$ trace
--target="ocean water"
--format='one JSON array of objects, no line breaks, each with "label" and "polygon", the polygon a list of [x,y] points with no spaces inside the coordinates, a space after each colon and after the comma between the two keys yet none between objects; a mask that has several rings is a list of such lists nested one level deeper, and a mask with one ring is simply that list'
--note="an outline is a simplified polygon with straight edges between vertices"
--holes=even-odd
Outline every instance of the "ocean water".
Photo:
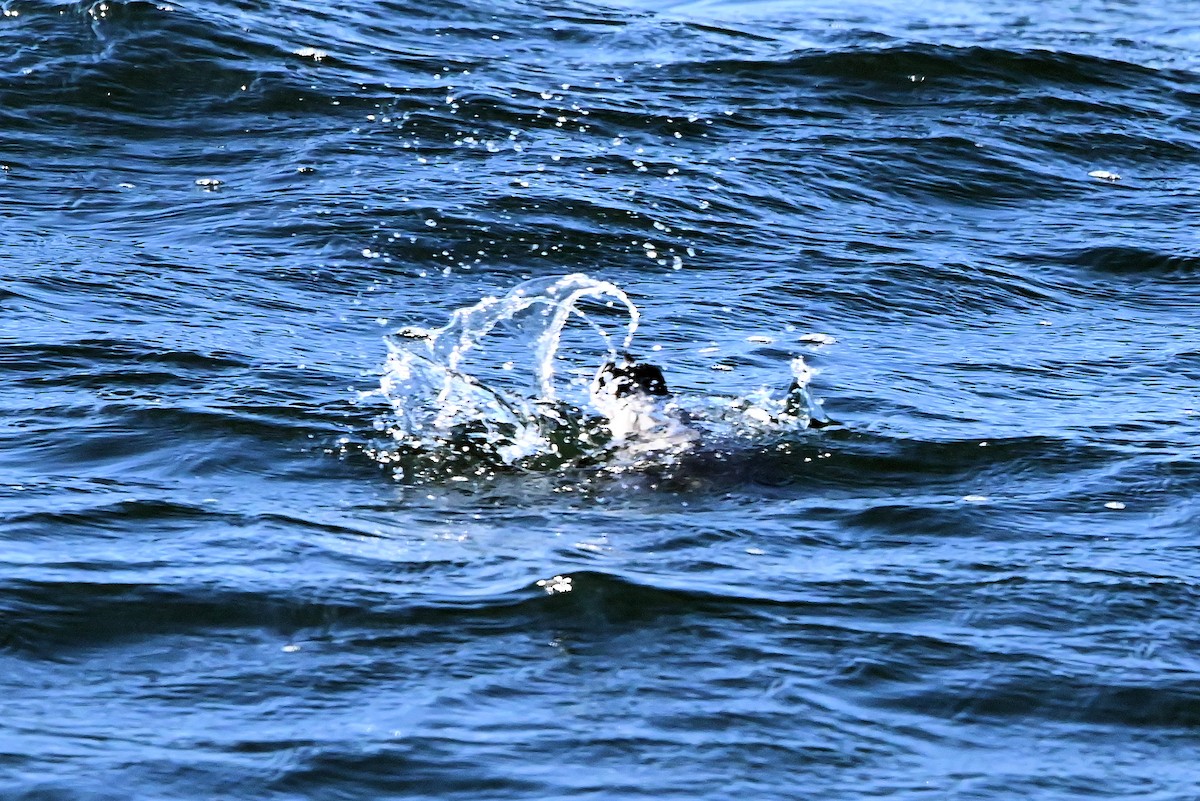
[{"label": "ocean water", "polygon": [[[181,2],[0,0],[0,797],[7,799],[665,799],[1199,799],[1200,661],[1200,12],[1191,0],[650,2],[185,0]],[[426,442],[422,460],[458,459],[450,471],[396,470],[397,403],[386,391],[387,336],[406,326],[443,327],[454,312],[531,280],[579,273],[622,289],[641,314],[634,350],[661,367],[678,400],[734,409],[786,387],[797,355],[815,371],[809,388],[838,426],[780,431],[734,426],[660,462],[485,463]],[[529,340],[492,337],[478,368],[496,374],[529,352]],[[560,374],[585,378],[605,353],[564,339]],[[604,324],[623,324],[620,304],[592,312]]]}]

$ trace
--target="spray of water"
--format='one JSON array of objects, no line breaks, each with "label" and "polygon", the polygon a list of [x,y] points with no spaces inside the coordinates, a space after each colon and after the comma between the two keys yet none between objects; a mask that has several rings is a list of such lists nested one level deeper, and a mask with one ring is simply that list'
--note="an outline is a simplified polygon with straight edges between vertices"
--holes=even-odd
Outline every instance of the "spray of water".
[{"label": "spray of water", "polygon": [[[627,351],[638,325],[639,313],[627,295],[615,285],[579,274],[525,281],[502,297],[485,298],[475,305],[455,311],[446,326],[433,329],[406,328],[386,338],[388,353],[380,388],[396,413],[389,430],[399,447],[493,461],[515,465],[542,457],[565,460],[593,448],[598,432],[586,423],[584,411],[560,402],[555,379],[555,364],[564,330],[571,319],[579,319],[598,336],[597,360],[617,358],[618,348],[604,326],[583,307],[586,301],[607,312],[613,307],[625,311],[625,333],[618,349]],[[503,340],[503,356],[475,366],[468,363],[489,337]]]},{"label": "spray of water", "polygon": [[[538,469],[587,464],[630,466],[644,463],[647,458],[670,459],[709,435],[750,437],[771,428],[801,429],[824,417],[807,390],[811,374],[801,357],[792,363],[793,382],[782,399],[765,392],[737,399],[658,400],[646,398],[618,399],[595,390],[579,392],[579,383],[556,375],[565,330],[573,319],[583,324],[573,332],[595,332],[586,358],[592,369],[604,362],[624,360],[639,324],[639,310],[618,286],[580,274],[527,280],[502,297],[491,297],[456,311],[442,328],[405,328],[385,338],[388,350],[380,388],[394,412],[384,425],[394,446],[374,451],[377,459],[394,464],[398,473],[418,471],[430,474],[481,475],[499,466]],[[618,342],[606,329],[615,313],[625,334]],[[563,397],[562,385],[577,390]]]}]

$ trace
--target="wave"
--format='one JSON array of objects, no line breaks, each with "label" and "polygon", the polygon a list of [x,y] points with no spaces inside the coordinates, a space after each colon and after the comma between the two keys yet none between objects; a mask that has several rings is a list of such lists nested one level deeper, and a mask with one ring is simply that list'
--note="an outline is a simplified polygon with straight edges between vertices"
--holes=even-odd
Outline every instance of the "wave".
[{"label": "wave", "polygon": [[44,371],[63,371],[66,382],[87,372],[114,370],[125,371],[146,364],[161,365],[166,375],[177,377],[182,373],[193,371],[209,376],[214,372],[248,368],[252,362],[240,354],[218,351],[203,352],[154,347],[150,344],[133,340],[84,338],[73,342],[49,343],[0,343],[0,367],[11,372],[38,373],[40,381],[45,380]]},{"label": "wave", "polygon": [[1092,273],[1131,277],[1142,277],[1170,281],[1192,281],[1200,276],[1200,253],[1169,253],[1142,247],[1126,246],[1102,246],[1077,249],[1051,255],[1048,260],[1068,267],[1082,269]]},{"label": "wave", "polygon": [[717,59],[671,65],[671,69],[685,79],[692,73],[736,79],[788,84],[817,78],[845,80],[847,88],[875,86],[909,87],[907,92],[896,96],[896,102],[917,101],[938,87],[977,90],[985,87],[1010,92],[1019,88],[1119,88],[1163,82],[1162,74],[1153,68],[1109,58],[1051,50],[1015,50],[977,46],[969,47],[923,44],[907,44],[898,46],[804,51],[775,59]]},{"label": "wave", "polygon": [[[435,587],[417,593],[394,594],[385,587],[344,586],[325,592],[300,593],[293,588],[240,588],[89,581],[8,579],[0,589],[0,643],[13,650],[49,656],[86,648],[119,647],[138,640],[252,628],[302,640],[333,631],[351,644],[387,647],[410,640],[416,628],[452,640],[465,631],[637,628],[656,620],[685,618],[700,626],[705,620],[720,628],[739,616],[768,618],[787,612],[809,617],[816,629],[838,629],[835,618],[844,615],[849,623],[872,605],[842,580],[755,592],[747,587],[656,584],[661,578],[578,570],[563,576],[523,582],[498,591],[457,595]],[[909,588],[926,599],[921,603],[932,609],[934,601],[914,585]]]},{"label": "wave", "polygon": [[1105,681],[1086,669],[1066,672],[1059,666],[1045,665],[1043,671],[1029,668],[1004,670],[980,686],[977,676],[963,684],[947,678],[945,689],[919,691],[908,694],[896,689],[883,705],[921,714],[966,721],[1042,719],[1067,724],[1145,728],[1200,729],[1200,681],[1155,676],[1127,681]]},{"label": "wave", "polygon": [[361,81],[354,82],[351,69],[324,58],[317,61],[301,47],[291,52],[270,28],[255,29],[238,18],[204,14],[179,6],[133,0],[101,0],[87,4],[13,4],[18,15],[9,34],[19,41],[38,40],[42,45],[35,51],[17,48],[8,59],[0,60],[0,74],[7,78],[0,86],[5,121],[17,131],[35,131],[48,122],[91,122],[96,134],[136,124],[144,137],[151,130],[163,135],[192,130],[201,118],[212,132],[243,132],[245,124],[226,115],[240,111],[319,114],[340,113],[334,100],[370,104]]},{"label": "wave", "polygon": [[[1000,719],[1052,720],[1058,723],[1192,729],[1200,725],[1200,685],[1186,678],[1140,673],[1136,663],[1109,679],[1093,673],[1093,651],[1076,651],[1069,636],[1053,651],[1000,648],[988,625],[1002,625],[1006,641],[1043,631],[1068,632],[1091,624],[1113,624],[1108,609],[1081,610],[1069,592],[1180,611],[1171,619],[1184,626],[1191,595],[1177,583],[1136,576],[1093,584],[1081,578],[1069,586],[1026,580],[1028,565],[1012,565],[1009,571],[947,585],[924,568],[889,576],[778,578],[762,585],[699,584],[683,575],[667,578],[582,570],[474,594],[455,595],[439,585],[399,596],[386,589],[340,584],[336,591],[258,588],[252,591],[218,587],[53,580],[6,581],[0,590],[0,649],[36,660],[73,661],[102,649],[128,650],[137,643],[232,632],[267,642],[292,644],[299,650],[333,642],[342,654],[406,652],[417,641],[426,653],[439,647],[542,634],[602,650],[626,634],[642,640],[648,631],[684,631],[707,642],[710,655],[692,657],[693,667],[726,665],[733,656],[767,666],[796,660],[795,651],[847,654],[824,680],[867,706],[906,711],[927,718],[976,722]],[[947,622],[947,614],[978,613],[980,593],[993,599],[998,621],[961,626]],[[327,691],[358,686],[350,677],[331,678]]]},{"label": "wave", "polygon": [[6,516],[6,525],[11,527],[5,536],[20,536],[23,531],[31,532],[86,528],[91,529],[117,531],[139,522],[149,522],[157,526],[180,523],[189,525],[201,519],[214,517],[212,510],[204,507],[157,499],[126,500],[113,503],[59,511],[38,511],[10,514]]}]

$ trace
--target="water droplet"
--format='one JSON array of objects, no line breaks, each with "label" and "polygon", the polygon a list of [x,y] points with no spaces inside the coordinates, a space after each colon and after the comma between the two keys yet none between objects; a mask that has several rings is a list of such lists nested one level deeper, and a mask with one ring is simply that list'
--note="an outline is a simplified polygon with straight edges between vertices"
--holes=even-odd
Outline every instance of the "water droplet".
[{"label": "water droplet", "polygon": [[556,575],[551,579],[538,581],[537,586],[542,587],[548,595],[551,595],[570,592],[573,590],[573,582],[571,577],[567,576]]}]

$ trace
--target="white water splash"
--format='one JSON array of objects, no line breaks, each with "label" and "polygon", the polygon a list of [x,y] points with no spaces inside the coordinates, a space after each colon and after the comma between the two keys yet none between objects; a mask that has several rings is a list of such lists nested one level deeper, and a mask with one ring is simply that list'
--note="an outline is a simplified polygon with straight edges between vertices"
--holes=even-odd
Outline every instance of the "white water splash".
[{"label": "white water splash", "polygon": [[[390,432],[398,444],[424,448],[453,447],[463,454],[476,449],[489,452],[510,466],[539,455],[562,456],[588,448],[590,441],[569,443],[566,439],[586,437],[579,410],[567,408],[560,402],[555,380],[555,364],[567,322],[576,317],[599,336],[594,362],[617,359],[618,349],[608,332],[580,306],[586,300],[601,308],[622,308],[627,318],[620,350],[630,347],[640,314],[628,296],[615,285],[580,274],[527,280],[501,298],[489,297],[472,306],[455,311],[446,326],[434,329],[406,328],[384,339],[389,351],[380,388],[397,415]],[[466,362],[488,337],[503,337],[504,360],[471,367]],[[525,370],[514,368],[522,356]]]},{"label": "white water splash", "polygon": [[[592,370],[604,363],[625,364],[640,317],[637,308],[618,286],[580,274],[527,280],[502,297],[490,297],[454,312],[443,328],[406,328],[384,338],[388,349],[380,389],[395,414],[383,425],[400,451],[373,453],[382,461],[399,465],[406,460],[400,452],[416,453],[437,472],[484,474],[498,464],[535,469],[601,463],[619,470],[668,461],[707,439],[748,439],[799,430],[827,420],[807,390],[812,374],[802,358],[792,360],[792,385],[783,396],[765,390],[731,401],[726,398],[681,399],[672,396],[617,392],[596,373],[594,379],[576,370],[559,377],[556,365],[564,361],[564,336],[570,331],[571,352]],[[618,344],[605,328],[615,311],[625,331]]]},{"label": "white water splash", "polygon": [[579,308],[580,301],[586,299],[602,300],[608,298],[622,304],[628,312],[627,332],[620,349],[628,350],[639,322],[639,312],[627,295],[613,284],[577,273],[565,276],[534,279],[520,284],[502,298],[485,298],[473,306],[455,311],[447,325],[438,329],[405,328],[387,342],[394,353],[402,340],[423,340],[429,358],[445,365],[450,373],[458,373],[463,358],[497,327],[507,324],[516,329],[525,345],[531,346],[536,362],[537,387],[542,401],[553,402],[556,394],[554,384],[554,359],[565,326],[572,314],[582,319],[602,337],[612,358],[618,354],[608,335]]}]

